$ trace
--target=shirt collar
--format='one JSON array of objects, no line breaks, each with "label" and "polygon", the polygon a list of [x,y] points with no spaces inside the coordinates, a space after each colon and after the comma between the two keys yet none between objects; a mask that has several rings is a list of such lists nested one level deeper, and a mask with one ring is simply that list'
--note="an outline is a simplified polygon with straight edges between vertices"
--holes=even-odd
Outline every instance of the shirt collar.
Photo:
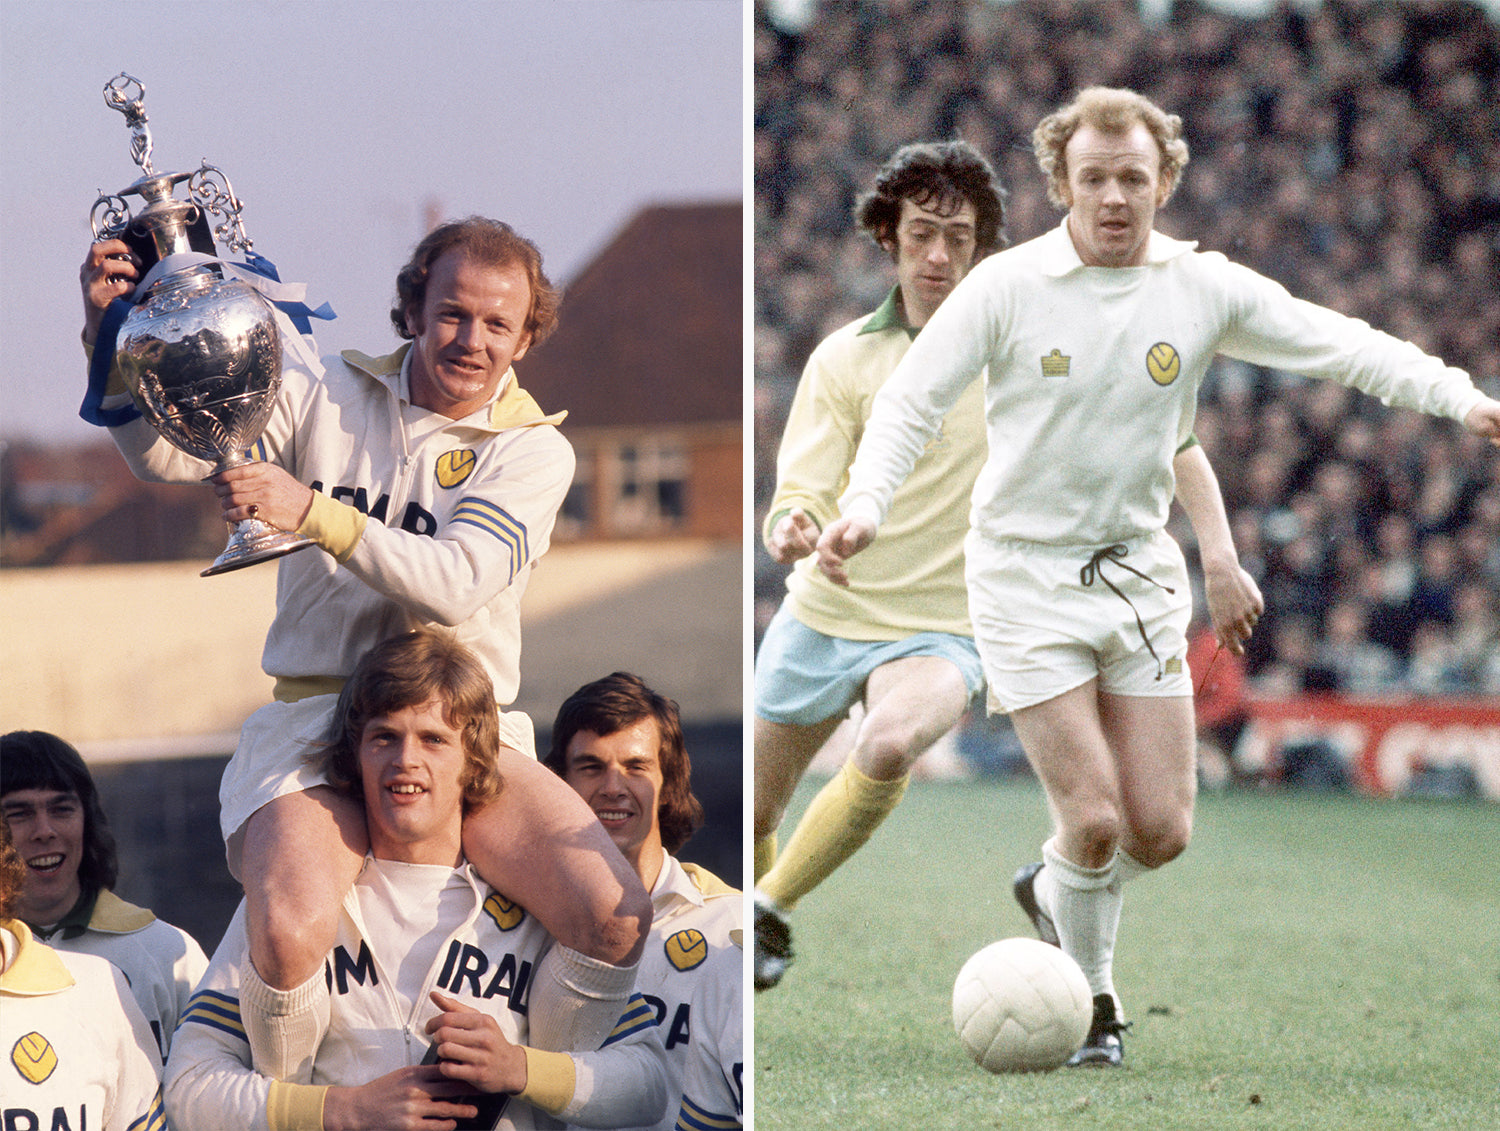
[{"label": "shirt collar", "polygon": [[46,941],[55,935],[63,939],[71,939],[81,935],[87,930],[101,889],[84,888],[72,908],[56,923],[46,927],[31,925],[32,931],[39,940]]},{"label": "shirt collar", "polygon": [[[1061,277],[1085,266],[1082,261],[1067,230],[1067,215],[1056,228],[1041,237],[1048,245],[1042,268],[1044,274],[1054,277]],[[1141,266],[1152,266],[1164,263],[1196,249],[1198,242],[1178,240],[1153,229],[1148,237],[1147,262]]]},{"label": "shirt collar", "polygon": [[0,920],[0,948],[4,954],[4,969],[0,976],[0,992],[17,996],[41,996],[56,993],[75,985],[76,981],[56,951],[36,941],[24,922],[17,920]]},{"label": "shirt collar", "polygon": [[704,896],[672,854],[665,853],[661,870],[650,894],[655,909],[660,911],[679,901],[685,901],[695,906],[703,906]]},{"label": "shirt collar", "polygon": [[900,289],[898,285],[893,287],[881,305],[873,312],[859,331],[860,335],[888,330],[904,330],[910,338],[915,339],[919,329],[912,326],[906,318],[900,295]]}]

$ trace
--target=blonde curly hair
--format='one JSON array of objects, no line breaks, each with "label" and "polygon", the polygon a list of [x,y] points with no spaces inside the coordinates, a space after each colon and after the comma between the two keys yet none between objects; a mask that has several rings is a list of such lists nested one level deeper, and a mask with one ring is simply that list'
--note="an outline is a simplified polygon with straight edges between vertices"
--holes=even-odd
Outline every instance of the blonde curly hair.
[{"label": "blonde curly hair", "polygon": [[1070,103],[1045,117],[1033,132],[1033,148],[1047,182],[1047,198],[1060,208],[1067,208],[1064,192],[1068,179],[1065,147],[1081,125],[1087,124],[1107,133],[1125,133],[1137,123],[1144,124],[1155,140],[1161,155],[1160,180],[1164,190],[1163,203],[1171,196],[1189,159],[1188,145],[1182,137],[1182,122],[1179,116],[1167,113],[1148,98],[1128,89],[1093,86],[1081,90]]}]

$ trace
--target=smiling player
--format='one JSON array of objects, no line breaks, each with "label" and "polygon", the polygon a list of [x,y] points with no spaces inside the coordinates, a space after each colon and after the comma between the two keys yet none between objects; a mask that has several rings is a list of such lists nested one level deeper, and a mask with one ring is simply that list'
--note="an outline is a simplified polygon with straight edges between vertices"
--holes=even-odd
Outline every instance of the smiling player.
[{"label": "smiling player", "polygon": [[114,894],[118,870],[114,840],[95,784],[84,760],[72,745],[45,731],[14,731],[0,737],[0,811],[26,867],[16,904],[16,917],[25,922],[37,939],[60,951],[92,954],[108,960],[124,972],[164,1061],[178,1020],[208,962],[199,944],[184,931],[157,918],[150,910],[129,903]]},{"label": "smiling player", "polygon": [[651,894],[654,914],[651,939],[638,971],[636,989],[653,1007],[668,1061],[670,1105],[655,1131],[679,1128],[737,1129],[741,1119],[743,1059],[742,894],[696,864],[680,862],[673,856],[701,824],[704,811],[691,790],[691,766],[676,705],[630,673],[616,672],[576,690],[558,710],[546,763],[587,802]]},{"label": "smiling player", "polygon": [[251,968],[243,902],[183,1020],[166,1073],[167,1112],[174,1125],[204,1131],[321,1126],[329,1131],[403,1131],[462,1125],[515,1131],[554,1124],[540,1113],[590,1126],[613,1127],[654,1118],[667,1105],[663,1056],[646,1003],[635,998],[603,1049],[589,1044],[572,1053],[542,1052],[533,1047],[537,1018],[551,1010],[557,982],[545,973],[559,958],[558,948],[535,917],[485,884],[463,858],[463,819],[509,788],[496,764],[499,734],[492,687],[475,654],[448,636],[426,630],[394,638],[369,652],[343,690],[321,762],[330,785],[354,799],[368,819],[370,853],[341,907],[336,940],[317,976],[328,987],[327,1028],[305,1069],[293,1080],[277,1081],[255,1071],[240,1018],[244,980]]},{"label": "smiling player", "polygon": [[1500,404],[1478,391],[1468,375],[1360,322],[1291,297],[1281,286],[1225,259],[1153,230],[1157,211],[1172,195],[1188,157],[1179,119],[1134,92],[1091,87],[1038,125],[1033,142],[1053,200],[1068,212],[1057,230],[979,263],[935,314],[876,398],[839,509],[818,542],[819,565],[835,582],[849,575],[849,558],[875,546],[895,492],[941,427],[944,413],[984,375],[990,450],[976,487],[966,551],[969,605],[994,708],[1007,711],[1047,793],[1057,832],[1043,847],[1043,865],[1022,869],[1015,893],[1044,938],[1056,938],[1087,974],[1094,996],[1094,1022],[1078,1064],[1120,1065],[1123,1015],[1111,971],[1124,882],[1180,855],[1191,835],[1195,785],[1192,691],[1185,660],[1190,598],[1182,553],[1164,530],[1174,486],[1173,460],[1191,433],[1199,384],[1215,354],[1338,381],[1393,403],[1460,421],[1472,432],[1500,442]]}]

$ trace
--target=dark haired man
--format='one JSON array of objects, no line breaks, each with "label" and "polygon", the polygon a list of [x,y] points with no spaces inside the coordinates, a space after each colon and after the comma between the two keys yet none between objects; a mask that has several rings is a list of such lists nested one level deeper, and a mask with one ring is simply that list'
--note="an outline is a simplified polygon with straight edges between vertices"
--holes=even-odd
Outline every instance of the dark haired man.
[{"label": "dark haired man", "polygon": [[16,731],[0,736],[0,814],[25,865],[24,880],[16,898],[15,917],[26,923],[36,938],[58,950],[96,955],[111,962],[123,972],[155,1038],[161,1060],[165,1060],[176,1024],[208,962],[199,944],[185,932],[113,894],[118,874],[115,844],[91,774],[77,750],[58,736],[39,731]]},{"label": "dark haired man", "polygon": [[691,768],[676,703],[649,688],[637,675],[619,672],[581,687],[562,704],[555,721],[546,763],[585,799],[651,893],[654,913],[652,939],[640,964],[636,988],[654,1008],[668,1062],[668,1109],[654,1131],[684,1127],[728,1129],[741,1126],[743,1055],[742,894],[699,866],[680,862],[673,856],[701,824],[704,813],[691,788]]},{"label": "dark haired man", "polygon": [[[232,869],[245,885],[253,963],[245,1013],[259,1067],[280,1078],[306,1060],[319,1032],[294,993],[319,973],[333,938],[340,901],[360,869],[366,838],[360,806],[329,787],[303,754],[327,731],[340,686],[362,654],[395,631],[428,625],[448,626],[482,657],[501,707],[516,697],[520,648],[519,604],[536,561],[545,550],[575,464],[571,447],[517,380],[513,365],[552,330],[557,302],[535,246],[498,221],[473,217],[437,227],[419,243],[399,279],[393,322],[410,343],[381,359],[350,351],[305,365],[289,350],[275,409],[255,450],[256,462],[214,477],[226,521],[256,517],[311,538],[319,546],[281,559],[277,613],[267,638],[262,667],[277,680],[274,702],[249,717],[221,787],[221,821]],[[578,953],[579,1004],[606,1027],[628,990],[649,922],[649,901],[638,879],[580,801],[535,762],[531,722],[521,713],[504,713],[499,758],[507,789],[466,821],[467,855],[482,875],[504,879],[506,895],[534,912],[558,941]],[[93,340],[109,301],[130,292],[141,268],[121,241],[94,244],[81,272],[86,311],[85,342]],[[197,481],[208,471],[137,419],[111,426],[111,435],[138,477],[176,482]],[[112,390],[106,408],[125,402]]]},{"label": "dark haired man", "polygon": [[543,975],[560,952],[536,918],[483,883],[462,856],[462,821],[504,791],[496,766],[499,732],[490,680],[474,653],[447,634],[422,630],[390,639],[368,652],[345,685],[320,761],[329,781],[366,811],[371,852],[341,906],[336,939],[318,975],[329,1023],[304,1071],[287,1081],[256,1073],[240,1019],[249,959],[242,904],[184,1018],[166,1073],[167,1108],[174,1125],[204,1131],[217,1129],[319,1127],[334,1131],[386,1131],[447,1126],[524,1129],[552,1125],[546,1115],[607,1128],[653,1118],[667,1105],[663,1056],[645,1001],[634,997],[603,1046],[595,1040],[570,1053],[537,1050],[537,1027],[557,983]]},{"label": "dark haired man", "polygon": [[[755,764],[756,988],[775,986],[792,958],[786,912],[861,847],[901,799],[914,761],[956,724],[983,685],[965,601],[962,548],[968,501],[985,449],[983,402],[977,391],[947,414],[941,440],[930,448],[892,510],[898,535],[843,588],[817,572],[812,555],[822,526],[837,516],[837,499],[872,399],[919,330],[976,262],[1003,246],[1003,193],[988,162],[964,141],[906,145],[877,172],[873,188],[855,205],[858,224],[893,260],[897,282],[879,309],[837,330],[812,352],[795,395],[778,455],[778,482],[762,535],[773,560],[794,565],[786,596],[759,648],[755,678]],[[778,858],[774,838],[786,805],[815,754],[857,703],[865,708],[848,760],[813,801]]]}]

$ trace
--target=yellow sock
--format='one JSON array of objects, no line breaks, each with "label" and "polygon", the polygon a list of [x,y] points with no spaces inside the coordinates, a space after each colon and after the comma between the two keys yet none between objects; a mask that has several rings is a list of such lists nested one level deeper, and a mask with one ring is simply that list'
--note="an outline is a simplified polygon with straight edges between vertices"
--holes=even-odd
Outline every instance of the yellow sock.
[{"label": "yellow sock", "polygon": [[757,888],[782,908],[788,910],[852,856],[861,847],[898,804],[909,783],[909,774],[891,781],[878,781],[867,776],[849,762],[817,793],[773,867],[757,884]]},{"label": "yellow sock", "polygon": [[757,885],[762,877],[770,871],[777,857],[777,834],[773,832],[754,841],[754,880]]}]

